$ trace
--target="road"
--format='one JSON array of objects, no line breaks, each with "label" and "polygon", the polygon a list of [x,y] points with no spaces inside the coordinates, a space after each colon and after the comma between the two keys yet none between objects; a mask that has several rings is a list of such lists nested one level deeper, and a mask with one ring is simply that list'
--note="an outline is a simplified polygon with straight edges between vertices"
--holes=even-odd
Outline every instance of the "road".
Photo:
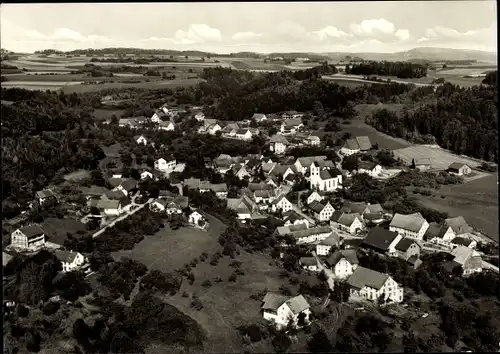
[{"label": "road", "polygon": [[493,271],[497,273],[499,273],[499,268],[483,260],[482,263],[482,268],[484,269],[488,269]]},{"label": "road", "polygon": [[[329,80],[333,80],[337,79],[346,81],[363,82],[367,84],[376,83],[381,83],[386,84],[390,82],[384,81],[375,81],[365,80],[355,75],[342,75],[334,74],[336,75],[331,75],[327,76],[323,75],[321,79]],[[434,86],[436,85],[430,84],[421,83],[409,82],[390,78],[391,82],[392,83],[413,84],[413,85],[418,86]]]},{"label": "road", "polygon": [[[92,235],[93,238],[97,237],[101,234],[109,227],[113,226],[118,222],[124,219],[133,214],[147,205],[153,201],[153,198],[149,198],[147,202],[141,205],[140,204],[138,208],[132,210],[132,209],[116,219],[112,222],[103,228]],[[139,205],[137,204],[132,204],[135,205]]]}]

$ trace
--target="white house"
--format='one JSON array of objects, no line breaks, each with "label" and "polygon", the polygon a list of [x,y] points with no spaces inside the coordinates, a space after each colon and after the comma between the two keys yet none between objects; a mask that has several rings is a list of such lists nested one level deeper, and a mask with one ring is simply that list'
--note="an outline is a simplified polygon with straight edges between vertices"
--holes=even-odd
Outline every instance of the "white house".
[{"label": "white house", "polygon": [[[306,172],[310,170],[310,166],[311,166],[313,162],[326,161],[328,157],[324,156],[310,156],[308,157],[301,157],[297,158],[294,164],[297,172],[303,175],[307,173]],[[330,167],[330,164],[325,164],[324,168],[325,167]],[[335,167],[333,163],[331,163],[331,167]]]},{"label": "white house", "polygon": [[299,112],[292,110],[291,111],[287,111],[283,113],[282,114],[282,118],[286,120],[293,119],[299,119],[303,117],[304,115],[304,113]]},{"label": "white house", "polygon": [[135,136],[134,139],[135,140],[137,144],[144,145],[148,144],[147,143],[147,139],[142,135],[137,135],[139,136]]},{"label": "white house", "polygon": [[45,235],[43,231],[38,225],[34,224],[15,230],[11,235],[11,243],[12,247],[27,251],[36,251],[40,249],[45,246]]},{"label": "white house", "polygon": [[137,188],[137,182],[133,179],[128,179],[123,181],[114,189],[114,190],[122,192],[125,196],[127,196]]},{"label": "white house", "polygon": [[325,264],[331,271],[334,278],[342,279],[346,279],[347,277],[351,276],[358,266],[359,262],[355,250],[337,250],[332,254],[325,260]]},{"label": "white house", "polygon": [[319,165],[322,164],[315,161],[310,165],[310,185],[311,189],[315,189],[321,191],[331,192],[336,190],[341,187],[342,180],[342,176],[339,171],[335,170],[323,169]]},{"label": "white house", "polygon": [[293,204],[286,198],[285,194],[282,194],[272,202],[272,208],[273,212],[277,212],[276,211],[281,209],[282,213],[287,212],[293,209]]},{"label": "white house", "polygon": [[332,233],[332,234],[325,239],[320,242],[316,245],[316,254],[319,256],[327,256],[331,251],[332,247],[338,246],[340,242],[340,237],[337,233],[333,232]]},{"label": "white house", "polygon": [[361,220],[361,216],[356,213],[345,213],[338,210],[333,213],[331,217],[331,223],[330,221],[331,226],[336,228],[347,232],[354,235],[359,231],[363,229],[363,224]]},{"label": "white house", "polygon": [[366,161],[361,161],[358,163],[358,167],[357,172],[361,174],[361,173],[365,173],[372,177],[376,177],[380,175],[383,171],[383,169],[381,165],[374,163]]},{"label": "white house", "polygon": [[242,220],[246,219],[250,219],[253,213],[258,210],[258,206],[251,198],[244,194],[243,194],[241,198],[227,198],[227,208],[235,211],[238,215],[238,219]]},{"label": "white house", "polygon": [[308,196],[307,200],[307,204],[309,205],[313,203],[313,201],[321,202],[324,198],[324,196],[320,194],[316,191],[312,191],[312,193]]},{"label": "white house", "polygon": [[171,121],[163,121],[159,123],[158,128],[160,130],[170,131],[174,131],[175,129],[175,124]]},{"label": "white house", "polygon": [[40,205],[42,205],[46,202],[51,200],[55,201],[56,199],[56,197],[54,193],[51,189],[45,189],[41,191],[37,191],[35,194],[35,196]]},{"label": "white house", "polygon": [[299,295],[294,297],[290,297],[275,293],[268,292],[264,297],[261,309],[264,319],[274,322],[279,329],[287,326],[291,322],[297,326],[300,313],[304,316],[305,323],[309,323],[311,313],[310,306],[302,295]]},{"label": "white house", "polygon": [[59,250],[55,250],[54,253],[57,258],[61,261],[62,267],[62,272],[70,272],[78,269],[85,264],[85,258],[81,253],[72,251]]},{"label": "white house", "polygon": [[399,303],[403,301],[404,290],[402,286],[395,282],[391,276],[364,267],[358,266],[347,280],[350,287],[350,293],[352,297],[358,296],[368,300],[376,301],[382,297],[387,302]]},{"label": "white house", "polygon": [[165,117],[168,112],[168,110],[167,108],[167,112],[165,112],[161,110],[157,110],[150,119],[152,123],[159,123],[161,122],[161,118]]},{"label": "white house", "polygon": [[302,268],[306,270],[315,272],[319,271],[319,269],[318,260],[314,257],[301,257],[299,260],[299,264]]},{"label": "white house", "polygon": [[162,212],[165,211],[166,208],[168,203],[165,199],[157,199],[150,203],[149,206],[150,210],[158,212]]},{"label": "white house", "polygon": [[238,163],[236,164],[234,164],[231,169],[236,177],[240,179],[241,180],[247,177],[250,177],[250,174],[247,169],[246,166]]},{"label": "white house", "polygon": [[194,118],[198,121],[203,121],[205,120],[205,116],[203,112],[197,112],[194,116]]},{"label": "white house", "polygon": [[140,176],[142,181],[143,180],[144,180],[148,178],[151,179],[153,179],[153,174],[150,172],[146,170],[142,172]]},{"label": "white house", "polygon": [[156,170],[165,171],[170,170],[175,168],[176,164],[176,159],[172,156],[170,156],[166,158],[168,159],[160,158],[159,159],[154,161],[154,167]]},{"label": "white house", "polygon": [[453,265],[457,265],[461,267],[463,271],[463,276],[468,276],[474,273],[482,272],[482,258],[478,252],[468,247],[464,246],[458,246],[450,253],[454,257],[451,263]]},{"label": "white house", "polygon": [[329,221],[333,214],[335,210],[332,205],[328,202],[325,204],[322,203],[317,201],[313,201],[309,206],[309,207],[314,213],[315,219],[321,222],[325,221]]},{"label": "white house", "polygon": [[299,119],[288,119],[283,122],[280,129],[281,134],[286,135],[292,135],[296,133],[301,130],[304,126],[301,120]]},{"label": "white house", "polygon": [[289,235],[295,239],[297,244],[310,243],[324,240],[332,234],[332,230],[330,227],[324,226],[309,228],[304,224],[298,224],[300,225],[286,226],[277,227],[276,231],[277,235],[283,236],[285,235]]},{"label": "white house", "polygon": [[468,165],[463,163],[454,162],[448,167],[448,171],[450,174],[459,175],[457,176],[469,175],[472,171],[471,167]]},{"label": "white house", "polygon": [[312,146],[319,146],[320,144],[320,138],[317,136],[309,135],[309,136],[303,139],[304,144]]},{"label": "white house", "polygon": [[252,116],[252,120],[253,119],[258,123],[260,123],[267,120],[267,116],[264,114],[260,113],[256,113]]},{"label": "white house", "polygon": [[371,149],[372,147],[371,141],[370,141],[369,137],[365,136],[360,136],[352,139],[347,139],[344,145],[340,150],[340,153],[346,156],[352,155],[353,154],[367,151]]},{"label": "white house", "polygon": [[188,219],[189,223],[196,226],[202,226],[205,222],[205,220],[202,214],[201,214],[197,211],[193,211],[190,215],[189,213]]},{"label": "white house", "polygon": [[100,199],[97,203],[96,207],[107,216],[117,216],[122,215],[123,211],[120,200],[119,200]]},{"label": "white house", "polygon": [[422,240],[425,233],[429,227],[429,224],[423,217],[420,213],[417,213],[406,215],[396,213],[393,218],[389,226],[389,231],[395,231],[406,237],[409,237],[418,240]]},{"label": "white house", "polygon": [[250,130],[248,129],[240,129],[236,131],[235,138],[238,138],[236,139],[247,141],[252,139],[252,134]]},{"label": "white house", "polygon": [[282,135],[278,134],[276,134],[271,137],[269,142],[270,144],[270,150],[274,152],[276,154],[284,154],[287,149],[287,148],[290,144],[286,138]]},{"label": "white house", "polygon": [[308,229],[310,225],[310,222],[308,218],[303,215],[300,214],[296,211],[293,209],[283,213],[283,216],[284,226],[288,226],[295,225],[303,224],[307,226]]}]

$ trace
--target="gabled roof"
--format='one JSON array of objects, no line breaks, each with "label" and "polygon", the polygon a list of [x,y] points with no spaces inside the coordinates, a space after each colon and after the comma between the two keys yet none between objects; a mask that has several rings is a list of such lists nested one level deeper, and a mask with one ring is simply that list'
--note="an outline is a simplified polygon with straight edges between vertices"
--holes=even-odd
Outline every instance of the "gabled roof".
[{"label": "gabled roof", "polygon": [[405,252],[409,249],[412,244],[418,244],[410,238],[403,238],[396,244],[395,249],[400,251]]},{"label": "gabled roof", "polygon": [[363,151],[370,150],[372,147],[371,141],[370,141],[369,137],[365,136],[360,136],[352,139],[347,139],[344,146],[349,149],[352,150],[359,150]]},{"label": "gabled roof", "polygon": [[431,239],[435,237],[441,237],[442,235],[442,233],[443,225],[441,225],[435,222],[431,222],[430,224],[429,222],[429,227],[426,232],[424,236],[425,239]]},{"label": "gabled roof", "polygon": [[445,219],[444,224],[449,227],[451,227],[454,232],[458,235],[461,234],[468,233],[470,232],[470,228],[465,220],[461,215],[457,217]]},{"label": "gabled roof", "polygon": [[347,281],[349,285],[357,289],[361,289],[366,286],[377,290],[381,289],[384,284],[388,280],[389,276],[388,274],[384,274],[361,266],[358,266],[354,271]]},{"label": "gabled roof", "polygon": [[262,163],[261,167],[263,172],[268,173],[272,171],[275,167],[278,164],[274,163]]},{"label": "gabled roof", "polygon": [[220,183],[218,184],[211,184],[210,187],[211,190],[216,193],[221,192],[227,192],[228,188],[226,183]]},{"label": "gabled roof", "polygon": [[335,222],[345,226],[350,227],[356,219],[361,220],[360,214],[356,213],[344,213],[340,211],[336,211],[331,215],[331,220]]},{"label": "gabled roof", "polygon": [[454,261],[461,265],[462,267],[467,261],[467,260],[473,256],[474,252],[471,248],[464,246],[457,246],[451,253],[454,257]]},{"label": "gabled roof", "polygon": [[329,172],[328,170],[322,170],[319,175],[322,180],[326,180],[331,179],[333,178]]},{"label": "gabled roof", "polygon": [[288,119],[283,122],[284,125],[288,127],[296,127],[302,124],[303,124],[301,119]]},{"label": "gabled roof", "polygon": [[83,195],[90,196],[100,196],[105,193],[109,192],[109,190],[107,188],[99,186],[93,185],[89,187],[81,187],[80,189]]},{"label": "gabled roof", "polygon": [[287,305],[294,314],[298,314],[303,311],[309,308],[310,306],[302,295],[299,295],[294,297],[290,297],[279,294],[278,293],[268,292],[263,299],[262,310],[268,310],[277,311],[285,302]]},{"label": "gabled roof", "polygon": [[175,126],[176,125],[172,122],[170,121],[162,121],[158,123],[160,124],[158,125],[162,126],[167,127],[171,125],[171,124]]},{"label": "gabled roof", "polygon": [[198,189],[200,185],[200,179],[196,178],[187,178],[189,179],[184,179],[183,184],[189,188],[187,189]]},{"label": "gabled roof", "polygon": [[460,168],[464,166],[468,166],[468,165],[464,163],[455,162],[451,164],[450,164],[448,168],[449,169],[455,170],[459,170]]},{"label": "gabled roof", "polygon": [[327,157],[325,156],[311,156],[309,157],[300,157],[297,159],[302,167],[304,167],[309,168],[313,162],[323,161],[327,159]]},{"label": "gabled roof", "polygon": [[259,113],[254,113],[252,117],[254,119],[259,120],[265,118],[266,118],[265,114]]},{"label": "gabled roof", "polygon": [[33,225],[26,226],[20,229],[20,230],[28,239],[35,238],[42,235],[44,233],[43,229],[39,226],[35,224],[31,224]]},{"label": "gabled roof", "polygon": [[415,158],[414,161],[415,161],[415,165],[426,165],[431,166],[431,159],[429,158]]},{"label": "gabled roof", "polygon": [[365,238],[362,243],[365,246],[378,250],[383,251],[387,251],[391,243],[395,240],[398,235],[398,233],[394,231],[390,231],[386,229],[379,227],[375,227],[370,230]]},{"label": "gabled roof", "polygon": [[358,214],[363,214],[367,208],[367,204],[363,202],[354,202],[346,201],[343,205],[340,210],[344,212],[348,212],[348,213],[353,212],[360,213]]},{"label": "gabled roof", "polygon": [[463,237],[456,237],[450,242],[457,245],[467,246],[468,247],[473,241],[474,240]]},{"label": "gabled roof", "polygon": [[298,214],[298,213],[293,210],[286,211],[288,212],[283,213],[284,221],[289,221],[292,223],[293,223],[299,220],[303,220],[304,218]]},{"label": "gabled roof", "polygon": [[358,162],[358,170],[363,170],[372,171],[378,164],[374,162],[361,160],[361,161]]},{"label": "gabled roof", "polygon": [[137,181],[133,179],[127,179],[121,183],[122,188],[126,191],[128,192],[131,190],[132,190],[137,187]]},{"label": "gabled roof", "polygon": [[298,295],[286,301],[286,303],[292,312],[296,315],[309,308],[310,308],[310,306],[302,295]]},{"label": "gabled roof", "polygon": [[165,200],[165,202],[169,204],[172,203],[176,205],[181,209],[188,207],[189,202],[189,198],[185,196],[175,195],[177,196],[167,196],[167,197],[163,199],[158,199],[161,200]]},{"label": "gabled roof", "polygon": [[98,201],[96,207],[99,209],[118,209],[120,206],[120,201],[118,200],[102,199]]},{"label": "gabled roof", "polygon": [[278,134],[276,134],[272,136],[269,141],[271,143],[281,143],[285,145],[289,145],[289,141],[282,135]]},{"label": "gabled roof", "polygon": [[317,259],[314,257],[301,257],[299,260],[299,264],[306,266],[316,266],[317,264]]},{"label": "gabled roof", "polygon": [[262,190],[273,190],[274,188],[273,186],[266,183],[249,183],[248,185],[248,189],[253,192],[255,191]]},{"label": "gabled roof", "polygon": [[249,129],[238,129],[236,132],[237,135],[245,135],[248,131],[249,133]]},{"label": "gabled roof", "polygon": [[332,234],[325,239],[320,242],[319,245],[332,246],[337,245],[340,241],[340,237],[336,232],[332,232]]},{"label": "gabled roof", "polygon": [[313,202],[309,204],[309,208],[313,210],[316,213],[321,213],[321,211],[325,208],[326,204],[324,204],[316,200],[313,201]]},{"label": "gabled roof", "polygon": [[36,197],[42,199],[51,197],[55,197],[55,196],[54,192],[50,189],[43,189],[45,190],[37,191],[36,193]]},{"label": "gabled roof", "polygon": [[75,259],[78,254],[78,252],[69,251],[63,250],[55,250],[54,253],[57,258],[62,262],[67,263],[72,263]]},{"label": "gabled roof", "polygon": [[359,261],[357,257],[356,252],[355,250],[337,250],[327,258],[326,262],[330,267],[334,267],[342,258],[344,258],[352,265],[360,264],[359,263]]},{"label": "gabled roof", "polygon": [[381,205],[379,204],[369,204],[368,206],[367,204],[368,213],[376,214],[377,213],[384,213],[384,211]]},{"label": "gabled roof", "polygon": [[390,227],[394,227],[406,230],[413,232],[419,232],[422,226],[426,220],[418,213],[411,214],[405,215],[396,213],[393,218],[390,224]]},{"label": "gabled roof", "polygon": [[290,204],[291,202],[287,199],[285,194],[282,194],[272,202],[272,204],[277,205],[284,199],[288,201]]}]

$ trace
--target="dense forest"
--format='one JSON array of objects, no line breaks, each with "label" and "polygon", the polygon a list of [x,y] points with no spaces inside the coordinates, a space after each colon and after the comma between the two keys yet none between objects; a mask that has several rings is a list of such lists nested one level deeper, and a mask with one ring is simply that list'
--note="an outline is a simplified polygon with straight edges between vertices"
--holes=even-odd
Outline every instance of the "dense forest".
[{"label": "dense forest", "polygon": [[486,74],[485,78],[483,79],[482,83],[485,84],[493,86],[498,86],[497,75],[497,70],[496,70]]},{"label": "dense forest", "polygon": [[409,62],[394,62],[382,61],[384,62],[369,61],[350,65],[346,65],[345,74],[365,75],[395,76],[399,78],[419,78],[427,76],[427,66]]},{"label": "dense forest", "polygon": [[458,154],[463,154],[488,161],[498,162],[498,118],[497,107],[498,91],[496,87],[476,86],[469,88],[464,88],[448,83],[438,87],[433,95],[428,96],[426,101],[416,107],[405,109],[400,113],[391,112],[385,109],[375,111],[371,117],[367,117],[366,122],[382,132],[418,143],[435,143]]}]

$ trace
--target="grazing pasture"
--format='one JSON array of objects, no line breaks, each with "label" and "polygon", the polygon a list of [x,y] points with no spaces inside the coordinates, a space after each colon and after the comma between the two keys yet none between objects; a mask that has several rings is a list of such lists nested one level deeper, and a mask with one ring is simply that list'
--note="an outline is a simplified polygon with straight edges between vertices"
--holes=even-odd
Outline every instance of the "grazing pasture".
[{"label": "grazing pasture", "polygon": [[431,145],[416,145],[408,147],[393,150],[395,156],[410,164],[413,159],[430,158],[431,162],[431,168],[434,170],[446,170],[451,163],[456,162],[467,164],[473,168],[480,165],[481,161],[464,156],[456,155],[437,146]]}]

